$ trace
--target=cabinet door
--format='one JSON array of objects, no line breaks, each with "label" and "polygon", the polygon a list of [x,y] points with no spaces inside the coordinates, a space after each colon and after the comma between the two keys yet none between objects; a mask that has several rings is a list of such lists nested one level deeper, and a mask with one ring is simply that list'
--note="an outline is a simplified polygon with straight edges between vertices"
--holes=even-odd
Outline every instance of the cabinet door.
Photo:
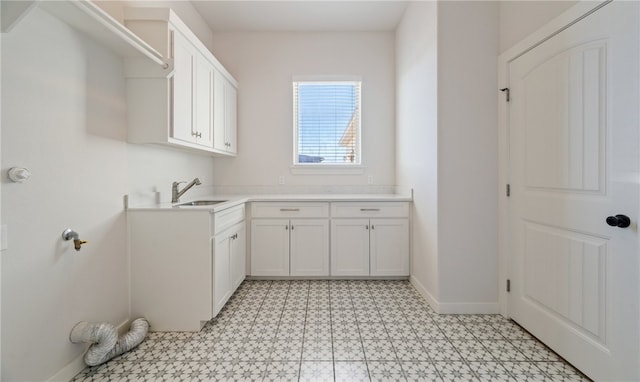
[{"label": "cabinet door", "polygon": [[409,228],[408,219],[370,219],[370,240],[371,276],[409,276]]},{"label": "cabinet door", "polygon": [[196,142],[200,145],[213,148],[213,122],[214,72],[213,65],[198,53],[196,63],[196,74],[194,82],[195,91],[194,114],[195,123],[194,128]]},{"label": "cabinet door", "polygon": [[246,234],[245,221],[237,224],[231,230],[235,233],[231,242],[230,256],[231,268],[231,294],[235,291],[245,278],[246,274]]},{"label": "cabinet door", "polygon": [[194,47],[179,31],[172,31],[173,47],[174,71],[173,76],[170,81],[171,91],[172,115],[171,135],[173,138],[189,142],[195,142],[194,128],[193,123],[193,104],[194,90],[193,88],[194,80],[195,54]]},{"label": "cabinet door", "polygon": [[369,219],[333,219],[331,223],[331,276],[365,276],[369,275]]},{"label": "cabinet door", "polygon": [[289,219],[253,219],[251,225],[251,276],[289,276]]},{"label": "cabinet door", "polygon": [[227,146],[227,151],[233,154],[237,154],[237,90],[232,84],[225,80],[225,135]]},{"label": "cabinet door", "polygon": [[299,219],[290,221],[290,276],[329,276],[329,224],[327,219]]},{"label": "cabinet door", "polygon": [[230,247],[231,243],[230,234],[230,230],[226,230],[214,237],[214,253],[213,270],[212,274],[214,279],[212,284],[214,289],[213,294],[214,298],[213,303],[213,310],[214,316],[217,315],[229,298],[231,294],[230,255]]},{"label": "cabinet door", "polygon": [[217,71],[214,71],[214,124],[213,147],[218,150],[227,151],[225,125],[225,83],[226,81],[222,74]]}]

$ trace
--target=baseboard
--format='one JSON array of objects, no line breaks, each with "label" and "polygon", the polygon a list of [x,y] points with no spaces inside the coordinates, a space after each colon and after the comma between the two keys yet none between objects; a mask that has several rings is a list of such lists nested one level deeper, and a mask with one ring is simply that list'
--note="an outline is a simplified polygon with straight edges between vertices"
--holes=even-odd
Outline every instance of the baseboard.
[{"label": "baseboard", "polygon": [[435,311],[439,313],[439,304],[437,300],[432,296],[424,286],[415,276],[411,275],[410,278],[410,282],[423,297],[432,308]]},{"label": "baseboard", "polygon": [[[47,382],[68,382],[80,372],[87,367],[84,361],[84,355],[86,351],[91,345],[87,344],[84,351],[63,368],[53,376],[48,379],[47,378]],[[127,332],[130,326],[131,320],[126,320],[119,325],[118,325],[117,329],[120,336]]]},{"label": "baseboard", "polygon": [[412,275],[410,281],[417,291],[421,294],[436,313],[441,314],[498,314],[500,311],[500,307],[498,302],[490,303],[446,303],[440,302],[435,298],[428,291],[420,281]]}]

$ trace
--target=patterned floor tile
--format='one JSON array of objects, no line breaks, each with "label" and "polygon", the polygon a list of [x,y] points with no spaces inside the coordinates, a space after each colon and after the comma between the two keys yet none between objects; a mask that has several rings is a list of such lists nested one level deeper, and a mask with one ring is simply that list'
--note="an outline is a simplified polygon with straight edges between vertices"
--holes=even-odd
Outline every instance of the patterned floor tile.
[{"label": "patterned floor tile", "polygon": [[370,380],[366,362],[335,362],[334,365],[335,377],[335,381],[352,382],[366,381],[370,381]]},{"label": "patterned floor tile", "polygon": [[404,376],[402,368],[400,363],[396,361],[372,361],[367,363],[370,379],[372,381],[388,382],[395,381],[406,381],[406,378]]},{"label": "patterned floor tile", "polygon": [[364,350],[365,358],[368,361],[393,361],[397,360],[396,353],[390,340],[375,340],[367,339],[362,341]]},{"label": "patterned floor tile", "polygon": [[300,361],[302,356],[303,341],[301,339],[297,341],[293,340],[275,341],[272,350],[270,357],[270,361]]},{"label": "patterned floor tile", "polygon": [[469,367],[473,371],[480,381],[511,382],[515,382],[515,381],[501,364],[497,362],[468,362]]},{"label": "patterned floor tile", "polygon": [[489,362],[494,361],[494,357],[492,355],[481,343],[476,340],[450,340],[451,343],[465,361],[469,362],[478,361]]},{"label": "patterned floor tile", "polygon": [[72,381],[358,381],[511,381],[590,381],[514,322],[499,315],[438,315],[407,281],[372,280],[337,280],[259,281],[247,280],[238,289],[217,317],[207,323],[200,332],[153,332],[136,348],[102,365],[85,368]]},{"label": "patterned floor tile", "polygon": [[400,363],[407,381],[430,381],[439,382],[443,380],[440,377],[434,364],[430,362],[404,362],[400,362]]},{"label": "patterned floor tile", "polygon": [[431,359],[428,353],[420,341],[416,340],[399,340],[391,340],[398,359],[405,361],[417,362],[426,361],[430,361]]},{"label": "patterned floor tile", "polygon": [[331,340],[319,340],[317,341],[304,341],[303,346],[303,350],[302,357],[303,361],[333,361],[333,348]]},{"label": "patterned floor tile", "polygon": [[546,382],[547,381],[552,381],[552,379],[548,378],[545,374],[541,369],[537,367],[536,363],[532,362],[503,362],[502,365],[509,373],[509,374],[519,382],[540,381]]},{"label": "patterned floor tile", "polygon": [[314,362],[302,361],[300,369],[300,381],[325,382],[334,381],[334,375],[333,362]]},{"label": "patterned floor tile", "polygon": [[447,382],[451,381],[460,382],[478,381],[473,372],[467,364],[463,362],[459,361],[436,361],[435,364],[437,370],[443,381]]},{"label": "patterned floor tile", "polygon": [[333,349],[334,359],[337,361],[351,361],[364,360],[364,354],[362,342],[358,340],[333,340]]},{"label": "patterned floor tile", "polygon": [[297,381],[299,378],[300,366],[300,362],[271,362],[267,365],[263,381],[268,382],[284,382]]},{"label": "patterned floor tile", "polygon": [[431,340],[427,341],[423,341],[422,343],[425,349],[431,360],[436,361],[455,361],[462,360],[461,356],[455,349],[453,345],[447,340]]}]

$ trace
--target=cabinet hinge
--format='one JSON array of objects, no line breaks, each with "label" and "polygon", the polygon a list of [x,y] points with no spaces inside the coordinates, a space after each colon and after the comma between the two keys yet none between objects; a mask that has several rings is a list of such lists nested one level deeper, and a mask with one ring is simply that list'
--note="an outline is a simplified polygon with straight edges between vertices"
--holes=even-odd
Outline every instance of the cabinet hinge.
[{"label": "cabinet hinge", "polygon": [[506,282],[506,291],[509,292],[510,292],[511,288],[510,281],[510,279],[507,279]]},{"label": "cabinet hinge", "polygon": [[502,92],[506,94],[506,102],[510,102],[510,89],[508,87],[504,87],[506,88],[498,89]]},{"label": "cabinet hinge", "polygon": [[506,196],[509,197],[510,197],[510,184],[506,184]]}]

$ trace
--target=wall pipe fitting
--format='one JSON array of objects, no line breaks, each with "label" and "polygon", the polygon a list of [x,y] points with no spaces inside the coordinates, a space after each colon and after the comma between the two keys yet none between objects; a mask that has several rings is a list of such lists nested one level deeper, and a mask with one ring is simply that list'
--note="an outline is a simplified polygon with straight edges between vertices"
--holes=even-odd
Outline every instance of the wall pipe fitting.
[{"label": "wall pipe fitting", "polygon": [[130,350],[137,346],[144,340],[149,328],[149,324],[145,318],[138,318],[132,322],[129,332],[118,339],[118,335],[117,331],[113,325],[109,323],[90,323],[83,321],[78,323],[73,327],[69,338],[72,343],[92,343],[85,355],[84,360],[87,365],[92,366],[96,366],[108,361],[113,358]]}]

